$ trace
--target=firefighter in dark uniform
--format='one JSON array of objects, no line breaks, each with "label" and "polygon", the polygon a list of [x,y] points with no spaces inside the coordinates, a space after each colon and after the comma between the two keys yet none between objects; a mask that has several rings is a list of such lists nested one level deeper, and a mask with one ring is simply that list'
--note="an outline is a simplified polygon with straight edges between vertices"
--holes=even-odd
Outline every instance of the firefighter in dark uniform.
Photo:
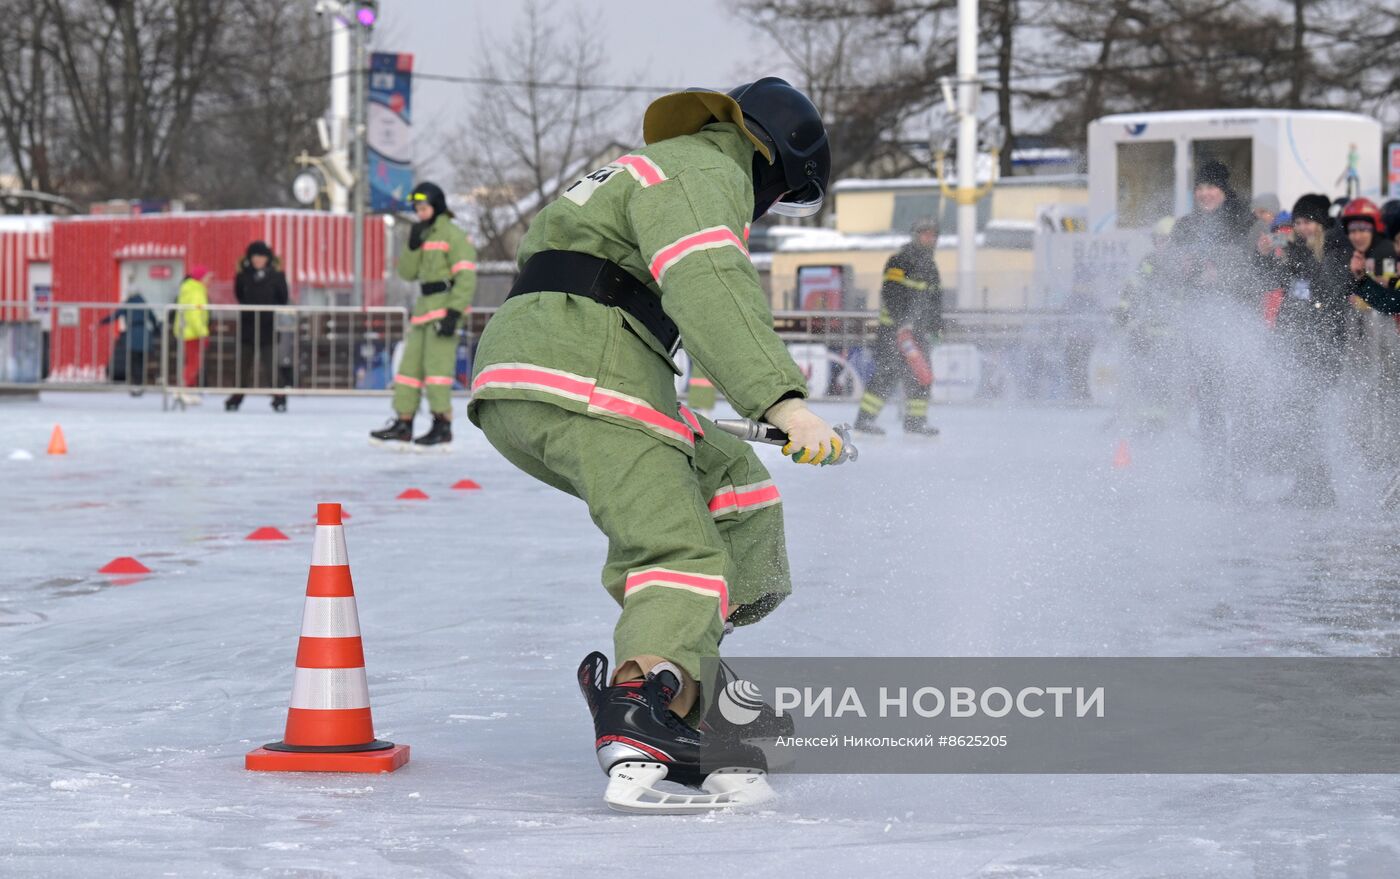
[{"label": "firefighter in dark uniform", "polygon": [[935,220],[925,219],[913,225],[911,242],[893,255],[886,265],[881,290],[881,307],[876,345],[877,368],[862,399],[855,429],[872,434],[884,434],[876,421],[888,397],[899,383],[903,383],[906,402],[904,428],[906,433],[935,437],[939,430],[927,423],[928,398],[932,382],[929,354],[943,326],[941,279],[934,258],[940,228]]}]

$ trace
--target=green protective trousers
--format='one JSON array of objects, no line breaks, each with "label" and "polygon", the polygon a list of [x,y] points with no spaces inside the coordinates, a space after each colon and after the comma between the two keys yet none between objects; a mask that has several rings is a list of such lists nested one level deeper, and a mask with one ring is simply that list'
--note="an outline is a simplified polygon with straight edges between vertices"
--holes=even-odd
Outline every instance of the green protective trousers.
[{"label": "green protective trousers", "polygon": [[549,485],[585,501],[594,522],[609,540],[602,585],[623,609],[613,634],[616,662],[650,654],[668,659],[702,682],[702,661],[715,658],[726,621],[741,626],[760,620],[791,592],[780,499],[766,469],[747,445],[700,418],[705,434],[697,443],[694,458],[650,434],[543,402],[511,399],[479,400],[475,416],[490,443],[518,468]]},{"label": "green protective trousers", "polygon": [[440,336],[437,331],[437,321],[446,315],[446,292],[419,297],[405,342],[403,355],[394,382],[393,409],[398,414],[416,414],[425,389],[430,411],[436,414],[449,414],[451,409],[451,393],[454,377],[458,336]]}]

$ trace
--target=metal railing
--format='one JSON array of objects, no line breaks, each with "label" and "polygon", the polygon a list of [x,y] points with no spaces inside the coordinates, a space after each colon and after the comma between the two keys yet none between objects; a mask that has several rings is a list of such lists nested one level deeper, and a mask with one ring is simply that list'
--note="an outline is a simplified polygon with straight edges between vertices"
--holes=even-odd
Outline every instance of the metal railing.
[{"label": "metal railing", "polygon": [[[286,395],[386,395],[392,393],[395,351],[411,327],[407,308],[211,305],[204,310],[210,332],[203,346],[187,346],[173,334],[188,310],[178,306],[101,302],[62,302],[19,322],[0,323],[0,390],[156,391],[170,404],[186,393]],[[945,346],[963,346],[977,362],[974,398],[1085,402],[1091,398],[1085,373],[1095,370],[1094,354],[1121,334],[1110,312],[949,311],[941,340]],[[879,323],[874,311],[777,311],[774,327],[812,380],[814,395],[849,399],[859,396],[873,371]],[[1353,317],[1348,362],[1358,410],[1349,419],[1351,433],[1373,439],[1400,430],[1400,338],[1391,319],[1368,312]],[[463,322],[456,372],[459,390],[466,384],[476,341],[496,308],[475,308]]]},{"label": "metal railing", "polygon": [[[31,337],[42,331],[43,347],[27,346],[28,357],[38,357],[41,364],[16,371],[16,376],[0,375],[0,389],[20,390],[129,391],[135,396],[152,389],[169,398],[185,393],[305,395],[380,395],[392,393],[393,353],[410,328],[409,312],[402,308],[212,305],[204,308],[136,303],[63,302],[51,305],[47,314],[7,325],[15,336]],[[176,335],[202,324],[208,332],[189,343]]]}]

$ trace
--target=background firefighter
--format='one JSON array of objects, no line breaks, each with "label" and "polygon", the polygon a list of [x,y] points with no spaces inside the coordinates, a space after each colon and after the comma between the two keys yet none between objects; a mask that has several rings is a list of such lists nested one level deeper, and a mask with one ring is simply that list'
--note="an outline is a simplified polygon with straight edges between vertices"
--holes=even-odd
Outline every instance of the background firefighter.
[{"label": "background firefighter", "polygon": [[[409,442],[423,447],[451,443],[451,391],[454,379],[459,321],[470,308],[476,286],[476,252],[460,228],[453,223],[441,188],[425,181],[414,189],[409,199],[419,220],[411,229],[407,245],[397,264],[400,278],[420,283],[420,295],[415,303],[400,365],[396,374],[393,404],[397,417],[384,428],[371,433],[372,440],[380,442]],[[425,388],[433,423],[429,432],[414,441],[412,437],[412,423]]]},{"label": "background firefighter", "polygon": [[875,422],[893,390],[902,382],[905,395],[905,432],[934,437],[939,431],[927,423],[928,400],[933,378],[929,355],[942,329],[942,290],[935,254],[939,233],[938,222],[925,218],[914,225],[910,242],[889,259],[884,272],[876,349],[877,368],[862,399],[855,429],[867,433],[884,434]]}]

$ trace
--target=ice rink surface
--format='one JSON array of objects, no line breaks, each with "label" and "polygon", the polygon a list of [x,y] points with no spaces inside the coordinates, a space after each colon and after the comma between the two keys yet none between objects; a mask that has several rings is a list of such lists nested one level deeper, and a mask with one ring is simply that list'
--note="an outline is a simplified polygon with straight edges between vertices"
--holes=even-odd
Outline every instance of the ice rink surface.
[{"label": "ice rink surface", "polygon": [[[1386,776],[777,776],[780,801],[762,812],[682,818],[625,816],[606,811],[587,713],[572,676],[587,651],[608,648],[615,609],[597,581],[604,548],[582,505],[512,470],[461,416],[453,454],[423,457],[370,448],[365,435],[388,415],[386,400],[291,399],[291,413],[278,417],[256,396],[228,415],[214,398],[188,412],[161,413],[158,398],[48,394],[39,402],[0,402],[0,877],[153,876],[703,876],[1164,877],[1392,877],[1400,874],[1400,784]],[[1106,409],[935,408],[944,436],[931,444],[897,436],[865,442],[856,466],[801,468],[764,449],[784,496],[797,593],[768,620],[725,641],[731,655],[1095,656],[1392,655],[1400,635],[1396,520],[1378,513],[1377,497],[1387,478],[1353,459],[1341,474],[1338,510],[1297,512],[1271,502],[1288,484],[1254,478],[1247,497],[1224,503],[1204,496],[1189,436],[1133,441],[1130,467],[1111,467],[1118,436]],[[318,500],[343,502],[378,733],[413,748],[407,768],[380,776],[248,773],[243,753],[282,734]],[[112,557],[138,556],[154,573],[127,586],[95,572]],[[52,425],[62,424],[71,451],[63,458],[43,455]],[[242,538],[261,525],[282,528],[290,542],[250,543]],[[430,501],[395,501],[406,487],[423,488]],[[448,490],[461,477],[481,482],[479,493]],[[821,407],[835,421],[855,415],[850,405]]]}]

